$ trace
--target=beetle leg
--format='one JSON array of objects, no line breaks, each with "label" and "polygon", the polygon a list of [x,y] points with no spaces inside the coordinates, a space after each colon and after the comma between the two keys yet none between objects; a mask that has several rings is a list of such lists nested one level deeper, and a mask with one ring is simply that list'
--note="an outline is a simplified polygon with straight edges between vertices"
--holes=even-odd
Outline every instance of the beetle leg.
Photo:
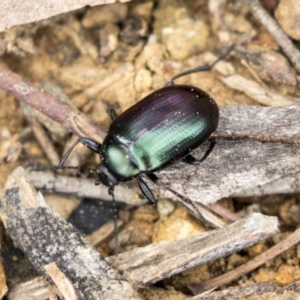
[{"label": "beetle leg", "polygon": [[146,173],[147,177],[155,183],[158,184],[160,184],[159,180],[160,182],[160,180],[158,176],[153,173]]},{"label": "beetle leg", "polygon": [[213,150],[214,149],[216,144],[216,140],[214,139],[213,138],[210,142],[209,148],[208,149],[204,155],[199,161],[199,163],[203,162],[210,154]]},{"label": "beetle leg", "polygon": [[138,176],[137,179],[138,184],[141,190],[144,195],[153,205],[157,202],[150,189],[146,183],[142,178],[141,176]]},{"label": "beetle leg", "polygon": [[216,142],[214,139],[210,141],[210,144],[208,149],[202,158],[199,160],[195,158],[190,154],[188,154],[182,158],[182,161],[189,164],[196,165],[197,165],[204,161],[209,155],[213,150],[215,146]]},{"label": "beetle leg", "polygon": [[80,142],[91,150],[97,153],[100,153],[102,145],[102,144],[99,143],[89,138],[82,138],[81,137]]},{"label": "beetle leg", "polygon": [[200,160],[197,159],[190,154],[188,154],[181,160],[184,162],[192,165],[196,165],[200,164]]},{"label": "beetle leg", "polygon": [[112,108],[108,110],[108,114],[110,115],[112,122],[117,116],[117,115],[114,109]]},{"label": "beetle leg", "polygon": [[101,153],[100,152],[102,145],[99,143],[89,138],[79,138],[73,143],[64,155],[58,165],[58,167],[62,167],[66,161],[70,154],[78,143],[80,143],[80,142],[86,146],[91,150],[97,153]]}]

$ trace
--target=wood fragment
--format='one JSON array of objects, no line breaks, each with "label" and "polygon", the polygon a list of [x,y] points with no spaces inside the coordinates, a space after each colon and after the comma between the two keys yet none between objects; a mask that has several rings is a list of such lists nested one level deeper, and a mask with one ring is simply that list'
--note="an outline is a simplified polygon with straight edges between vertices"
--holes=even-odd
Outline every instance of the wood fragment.
[{"label": "wood fragment", "polygon": [[194,294],[202,293],[206,291],[223,285],[237,279],[241,276],[255,269],[269,260],[275,257],[288,249],[300,241],[300,228],[295,231],[286,238],[271,248],[256,257],[245,264],[235,269],[220,276],[199,284],[196,284],[190,287]]},{"label": "wood fragment", "polygon": [[300,106],[296,105],[280,107],[266,107],[239,105],[232,105],[220,108],[220,118],[219,125],[215,134],[216,138],[233,139],[252,139],[266,143],[268,142],[272,143],[295,144],[300,144],[300,129],[299,124]]},{"label": "wood fragment", "polygon": [[[60,278],[54,280],[55,272],[48,273],[47,269],[51,265],[60,270],[55,274],[60,277],[62,273],[72,285],[78,299],[139,299],[138,295],[129,282],[125,280],[123,276],[110,265],[104,259],[96,250],[86,243],[81,235],[69,224],[47,206],[43,197],[39,192],[38,194],[29,183],[27,176],[23,169],[19,166],[8,179],[6,185],[5,196],[1,196],[1,215],[8,232],[13,239],[16,246],[22,249],[39,272],[51,278],[53,283]],[[55,287],[62,296],[68,293],[66,289],[56,285]]]},{"label": "wood fragment", "polygon": [[61,292],[61,297],[62,295],[63,299],[70,300],[78,300],[78,298],[75,290],[72,283],[59,268],[56,264],[57,263],[49,263],[48,265],[44,266],[46,273],[51,279],[54,283],[57,289]]},{"label": "wood fragment", "polygon": [[253,214],[247,218],[243,219],[223,228],[202,234],[197,234],[183,239],[172,241],[166,241],[154,244],[141,248],[137,248],[121,254],[117,257],[108,257],[107,260],[118,269],[124,272],[129,279],[140,286],[148,285],[188,269],[231,254],[260,241],[274,235],[278,232],[278,222],[276,217],[270,217],[259,214]]},{"label": "wood fragment", "polygon": [[[97,230],[86,236],[86,239],[88,243],[94,246],[96,246],[98,245],[110,235],[114,233],[115,227],[114,229],[115,224],[114,224],[113,220],[109,220],[102,226]],[[121,220],[117,220],[117,226],[118,228],[123,225],[123,222]]]},{"label": "wood fragment", "polygon": [[296,174],[285,176],[271,182],[253,187],[249,189],[244,189],[236,193],[234,193],[230,196],[237,197],[241,197],[260,196],[276,194],[283,194],[300,193],[300,173],[296,173]]},{"label": "wood fragment", "polygon": [[47,283],[43,276],[34,279],[17,285],[10,290],[7,296],[9,300],[20,300],[18,299],[27,300],[44,300],[49,299],[54,292],[53,291],[52,287]]},{"label": "wood fragment", "polygon": [[271,106],[282,106],[295,104],[298,102],[290,97],[285,96],[275,91],[270,90],[269,88],[260,84],[256,82],[245,78],[239,75],[233,75],[222,79],[222,82],[228,86],[234,89],[245,93],[251,98],[264,105]]},{"label": "wood fragment", "polygon": [[42,2],[34,0],[34,1],[27,0],[20,2],[18,0],[8,1],[0,1],[0,31],[6,30],[12,26],[34,22],[49,18],[53,16],[71,11],[87,6],[93,6],[106,4],[118,2],[128,2],[131,0],[84,0],[68,1],[63,4],[63,6],[61,2],[54,0],[46,1]]},{"label": "wood fragment", "polygon": [[[91,179],[63,176],[47,172],[37,171],[28,171],[28,176],[32,185],[39,190],[49,192],[55,192],[74,195],[78,197],[85,197],[97,199],[101,199],[105,201],[112,201],[112,197],[108,193],[107,187],[103,185],[95,185],[95,180]],[[141,193],[141,192],[136,183],[133,180],[132,182],[119,184],[115,191],[116,202],[130,205],[139,206],[148,202]],[[226,223],[202,206],[198,206],[198,204],[193,204],[186,203],[180,199],[174,200],[188,209],[193,214],[198,218],[199,212],[200,212],[208,224],[209,224],[214,228],[220,228],[226,225]],[[195,211],[195,205],[196,205],[197,209]]]}]

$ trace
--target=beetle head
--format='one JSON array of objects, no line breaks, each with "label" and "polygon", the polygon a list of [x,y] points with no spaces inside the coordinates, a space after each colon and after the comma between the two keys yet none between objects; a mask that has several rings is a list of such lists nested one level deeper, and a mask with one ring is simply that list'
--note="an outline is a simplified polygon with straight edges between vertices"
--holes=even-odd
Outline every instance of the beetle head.
[{"label": "beetle head", "polygon": [[103,184],[110,187],[120,184],[117,178],[111,173],[103,163],[102,161],[98,166],[96,170],[96,175],[97,173],[98,178],[95,183],[96,184],[102,183]]}]

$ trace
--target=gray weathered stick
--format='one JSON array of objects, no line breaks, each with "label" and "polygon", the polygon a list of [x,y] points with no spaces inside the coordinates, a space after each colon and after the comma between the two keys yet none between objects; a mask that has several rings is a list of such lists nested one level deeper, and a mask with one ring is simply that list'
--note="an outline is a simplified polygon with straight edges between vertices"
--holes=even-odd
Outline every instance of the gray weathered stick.
[{"label": "gray weathered stick", "polygon": [[[34,187],[42,191],[46,190],[55,192],[60,193],[72,194],[81,197],[86,197],[99,199],[100,198],[106,201],[111,201],[112,197],[108,193],[108,188],[103,185],[95,185],[95,179],[79,178],[60,175],[54,174],[53,172],[33,171],[28,171],[28,176],[30,180]],[[122,184],[118,186],[115,190],[115,195],[116,201],[124,203],[131,205],[139,205],[147,203],[146,199],[139,198],[140,191],[134,181],[128,184]]]},{"label": "gray weathered stick", "polygon": [[279,107],[265,107],[257,106],[235,105],[234,105],[221,108],[219,125],[215,136],[234,138],[250,137],[265,142],[280,142],[294,144],[300,144],[300,129],[299,124],[300,110],[300,106],[298,105]]},{"label": "gray weathered stick", "polygon": [[[293,175],[299,172],[300,156],[300,147],[296,145],[289,145],[277,143],[263,143],[251,141],[245,141],[241,142],[221,142],[217,144],[213,152],[208,158],[199,168],[192,167],[182,163],[180,163],[169,169],[163,170],[158,173],[164,183],[183,195],[194,201],[198,201],[207,204],[215,202],[223,197],[227,197],[233,194],[239,194],[244,190],[249,190],[254,187],[265,184],[287,175]],[[201,157],[200,150],[193,152],[196,157]],[[163,194],[163,189],[159,191]]]},{"label": "gray weathered stick", "polygon": [[262,196],[266,195],[277,194],[299,193],[300,191],[300,173],[297,173],[292,175],[284,176],[278,179],[268,183],[254,187],[249,189],[241,190],[238,192],[231,195],[231,196],[238,197]]},{"label": "gray weathered stick", "polygon": [[278,232],[278,222],[276,217],[270,217],[259,214],[253,214],[247,218],[236,222],[223,228],[202,234],[194,235],[184,239],[172,241],[168,241],[150,245],[143,248],[139,248],[120,254],[117,258],[113,256],[106,259],[118,269],[124,272],[128,278],[141,286],[151,284],[168,277],[188,269],[217,259],[226,256],[274,235]]},{"label": "gray weathered stick", "polygon": [[114,268],[110,266],[98,252],[84,241],[82,236],[69,224],[47,206],[42,195],[36,192],[33,187],[29,184],[28,179],[23,169],[19,167],[13,173],[7,181],[5,196],[1,196],[1,217],[4,222],[8,232],[13,239],[15,244],[24,251],[38,271],[44,274],[54,282],[56,288],[59,292],[59,295],[67,299],[139,299],[131,284],[122,277]]}]

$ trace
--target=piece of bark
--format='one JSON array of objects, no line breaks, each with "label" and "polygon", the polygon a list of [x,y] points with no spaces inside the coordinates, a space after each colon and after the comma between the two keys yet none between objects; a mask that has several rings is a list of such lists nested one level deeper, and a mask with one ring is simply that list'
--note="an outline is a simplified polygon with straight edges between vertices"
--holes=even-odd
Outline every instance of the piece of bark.
[{"label": "piece of bark", "polygon": [[300,173],[296,173],[291,175],[285,176],[271,182],[253,187],[249,189],[243,189],[238,192],[232,194],[231,196],[236,197],[243,197],[260,196],[276,194],[283,194],[300,193]]},{"label": "piece of bark", "polygon": [[299,105],[286,106],[273,108],[273,107],[250,106],[242,105],[230,105],[232,106],[220,107],[220,118],[218,127],[215,133],[216,138],[225,138],[232,139],[251,138],[259,141],[276,143],[277,142],[288,144],[300,144],[300,129],[299,125],[300,107]]},{"label": "piece of bark", "polygon": [[48,277],[52,283],[54,283],[59,296],[69,299],[139,299],[138,295],[129,282],[125,280],[123,276],[110,265],[104,259],[96,250],[86,243],[81,235],[69,224],[47,206],[43,197],[39,192],[38,194],[29,183],[27,176],[23,169],[19,166],[7,180],[5,195],[1,196],[1,217],[7,229],[7,231],[13,239],[16,246],[23,250],[37,270]]},{"label": "piece of bark", "polygon": [[54,0],[46,1],[42,2],[37,0],[32,1],[30,0],[26,0],[21,2],[17,0],[4,0],[0,2],[0,31],[6,30],[12,26],[34,22],[49,18],[52,16],[60,14],[69,12],[74,10],[79,9],[85,6],[93,6],[106,4],[118,2],[128,2],[131,0],[85,0],[67,1],[62,4],[60,1]]},{"label": "piece of bark", "polygon": [[[274,284],[274,282],[268,282],[261,282],[256,284],[252,284],[228,288],[223,290],[210,293],[206,295],[196,296],[192,297],[188,297],[185,299],[196,300],[218,300],[229,299],[235,300],[240,299],[244,299],[249,296],[256,295],[262,298],[264,295],[268,296],[268,293],[273,293],[271,296],[286,294],[291,291],[300,295],[300,282],[298,281],[292,283],[284,287],[279,287]],[[50,297],[49,292],[50,287],[43,277],[39,277],[34,279],[27,282],[16,285],[8,294],[8,300],[20,300],[18,299],[27,300],[46,300]],[[51,300],[58,299],[56,298],[49,298]]]},{"label": "piece of bark", "polygon": [[201,234],[197,234],[183,239],[171,241],[166,241],[135,249],[121,254],[117,257],[108,257],[107,260],[119,270],[123,271],[130,280],[141,286],[151,284],[163,279],[191,268],[217,259],[231,254],[276,234],[278,231],[278,221],[276,217],[270,217],[259,214],[253,214],[247,218],[238,221],[232,224],[220,229]]}]

